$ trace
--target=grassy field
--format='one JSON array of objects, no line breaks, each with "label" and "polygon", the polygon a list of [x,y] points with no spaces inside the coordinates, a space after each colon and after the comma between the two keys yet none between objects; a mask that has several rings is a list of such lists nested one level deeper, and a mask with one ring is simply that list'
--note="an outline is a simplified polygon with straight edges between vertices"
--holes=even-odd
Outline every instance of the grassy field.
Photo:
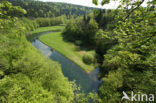
[{"label": "grassy field", "polygon": [[51,26],[47,27],[42,27],[38,28],[31,32],[33,34],[44,32],[49,31],[60,31],[64,29],[64,26]]},{"label": "grassy field", "polygon": [[[80,51],[79,46],[74,45],[73,43],[69,42],[63,40],[63,37],[61,32],[55,32],[53,33],[47,34],[40,37],[40,40],[45,44],[54,49],[65,56],[66,57],[72,61],[76,64],[80,66],[85,72],[89,72],[93,70],[94,70],[94,65],[85,65],[87,64],[83,63],[82,58],[86,51],[85,50],[81,50]],[[51,30],[56,31],[61,30],[65,27],[61,26],[53,26],[55,27],[51,27],[39,28],[33,32],[36,32],[34,33],[41,32]]]}]

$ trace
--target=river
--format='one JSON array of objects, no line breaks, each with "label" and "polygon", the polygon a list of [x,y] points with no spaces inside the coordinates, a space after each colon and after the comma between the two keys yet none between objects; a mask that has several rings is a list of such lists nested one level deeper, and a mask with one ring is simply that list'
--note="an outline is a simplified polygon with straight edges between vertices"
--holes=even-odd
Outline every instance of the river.
[{"label": "river", "polygon": [[93,72],[87,73],[83,71],[80,67],[71,61],[61,54],[56,51],[51,49],[51,48],[44,44],[38,39],[39,37],[39,36],[48,34],[49,33],[53,33],[51,32],[43,32],[45,33],[41,33],[37,35],[30,40],[33,46],[42,52],[42,54],[43,54],[53,60],[58,62],[60,65],[61,63],[62,71],[65,77],[67,77],[70,81],[74,81],[75,79],[76,84],[82,88],[80,89],[86,93],[88,93],[92,91],[96,91],[96,93],[101,82],[97,78],[97,76],[99,72],[99,68],[96,68]]}]

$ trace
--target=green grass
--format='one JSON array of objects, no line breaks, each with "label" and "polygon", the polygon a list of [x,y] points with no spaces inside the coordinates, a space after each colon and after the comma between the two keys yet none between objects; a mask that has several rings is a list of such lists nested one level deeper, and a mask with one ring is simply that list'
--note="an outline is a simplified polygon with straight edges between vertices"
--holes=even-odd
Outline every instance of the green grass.
[{"label": "green grass", "polygon": [[[40,39],[43,43],[54,49],[65,56],[66,57],[82,68],[85,72],[89,72],[93,70],[94,70],[95,66],[94,68],[94,65],[85,65],[87,64],[83,63],[82,58],[86,51],[85,50],[81,50],[80,51],[79,46],[74,45],[73,43],[64,41],[63,38],[62,33],[60,32],[56,32],[52,33],[44,35],[41,36]],[[41,32],[45,31],[44,32],[49,30],[58,31],[56,30],[61,29],[61,30],[65,27],[59,26],[53,26],[55,27],[39,28],[36,30],[35,29],[35,33],[43,31]]]},{"label": "green grass", "polygon": [[38,28],[31,32],[33,34],[35,34],[48,31],[60,31],[64,29],[64,26],[51,26],[47,27],[42,27]]}]

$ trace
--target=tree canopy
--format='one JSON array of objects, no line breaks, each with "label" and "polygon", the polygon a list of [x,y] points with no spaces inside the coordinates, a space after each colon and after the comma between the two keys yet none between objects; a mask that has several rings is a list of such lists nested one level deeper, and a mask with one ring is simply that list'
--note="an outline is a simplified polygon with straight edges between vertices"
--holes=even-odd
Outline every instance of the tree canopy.
[{"label": "tree canopy", "polygon": [[28,30],[26,27],[26,24],[28,28],[31,24],[31,26],[36,27],[34,23],[32,21],[30,25],[30,20],[25,20],[19,19],[16,17],[16,13],[10,13],[10,11],[13,12],[18,12],[22,14],[25,13],[23,9],[19,7],[18,8],[20,9],[14,9],[17,8],[13,6],[8,2],[3,0],[0,4],[2,7],[0,10],[1,17],[0,18],[0,102],[3,103],[28,103],[26,102],[33,103],[69,103],[73,102],[74,94],[72,86],[72,83],[68,81],[68,79],[64,77],[61,70],[61,66],[57,63],[46,58],[31,45],[27,40],[25,34],[26,36]]},{"label": "tree canopy", "polygon": [[15,6],[20,6],[27,11],[26,17],[55,17],[63,15],[65,15],[69,18],[74,17],[81,16],[85,14],[87,14],[91,12],[92,12],[93,8],[92,8],[76,5],[62,3],[48,2],[44,2],[32,0],[6,0],[10,2]]}]

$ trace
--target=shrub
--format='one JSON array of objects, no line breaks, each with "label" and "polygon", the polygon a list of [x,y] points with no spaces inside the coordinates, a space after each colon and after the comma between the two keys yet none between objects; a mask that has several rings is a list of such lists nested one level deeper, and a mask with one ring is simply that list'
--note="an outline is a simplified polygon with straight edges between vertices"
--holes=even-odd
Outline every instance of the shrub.
[{"label": "shrub", "polygon": [[83,56],[83,62],[89,65],[90,64],[94,63],[95,59],[94,60],[94,55],[88,52]]},{"label": "shrub", "polygon": [[80,40],[76,40],[75,43],[77,45],[81,45],[82,43],[82,41]]},{"label": "shrub", "polygon": [[38,23],[34,20],[31,20],[27,18],[21,18],[21,19],[20,23],[24,25],[21,26],[27,27],[25,28],[29,31],[31,31],[37,28],[38,27],[39,27]]}]

